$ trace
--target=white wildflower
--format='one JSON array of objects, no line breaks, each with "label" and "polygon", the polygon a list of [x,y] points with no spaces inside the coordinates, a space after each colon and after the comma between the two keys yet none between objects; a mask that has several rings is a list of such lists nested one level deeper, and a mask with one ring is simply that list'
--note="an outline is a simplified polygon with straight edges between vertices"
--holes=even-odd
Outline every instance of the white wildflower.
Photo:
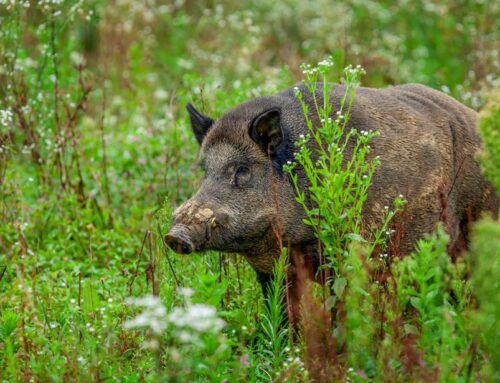
[{"label": "white wildflower", "polygon": [[324,67],[327,68],[335,66],[334,65],[334,64],[330,58],[323,60],[318,63],[319,68],[320,67]]},{"label": "white wildflower", "polygon": [[218,318],[216,309],[214,307],[202,304],[193,304],[186,307],[178,307],[174,308],[167,318],[168,322],[178,328],[190,329],[200,333],[210,332],[218,332],[225,326],[225,322]]},{"label": "white wildflower", "polygon": [[158,349],[159,347],[159,343],[157,339],[150,339],[145,341],[144,341],[141,346],[141,348],[146,349]]},{"label": "white wildflower", "polygon": [[194,290],[192,288],[188,287],[179,287],[177,290],[180,295],[182,295],[185,300],[189,300],[194,294]]},{"label": "white wildflower", "polygon": [[1,110],[0,108],[0,125],[5,127],[9,127],[13,120],[13,114],[10,109]]},{"label": "white wildflower", "polygon": [[77,66],[84,66],[85,64],[85,59],[83,55],[76,51],[72,51],[70,55],[70,59],[73,64]]},{"label": "white wildflower", "polygon": [[154,94],[154,98],[160,101],[163,101],[167,99],[168,97],[168,92],[165,90],[160,88],[160,89],[155,90]]},{"label": "white wildflower", "polygon": [[126,300],[126,304],[144,308],[143,312],[131,319],[125,322],[122,326],[126,329],[133,328],[148,328],[155,334],[159,335],[163,333],[166,327],[166,311],[165,307],[159,298],[155,296],[147,296],[140,298],[130,298]]}]

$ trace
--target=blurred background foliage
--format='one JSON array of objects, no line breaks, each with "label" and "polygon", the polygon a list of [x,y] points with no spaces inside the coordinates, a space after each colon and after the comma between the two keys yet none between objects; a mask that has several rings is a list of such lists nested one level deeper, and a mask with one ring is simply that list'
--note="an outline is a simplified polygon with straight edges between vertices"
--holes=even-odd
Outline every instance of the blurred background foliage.
[{"label": "blurred background foliage", "polygon": [[[263,301],[252,270],[235,256],[213,253],[188,258],[166,253],[159,237],[167,231],[170,211],[194,191],[202,175],[197,164],[198,147],[190,131],[184,106],[189,101],[214,118],[242,101],[286,88],[303,78],[298,65],[334,56],[339,76],[346,64],[362,65],[367,72],[362,85],[378,87],[415,81],[439,89],[479,111],[500,85],[499,31],[500,3],[494,0],[413,1],[325,0],[181,1],[85,0],[0,0],[0,377],[5,381],[155,381],[165,365],[170,365],[168,379],[189,381],[201,376],[208,381],[266,379],[257,364],[266,364],[266,358],[253,360],[252,348]],[[122,331],[122,323],[131,313],[122,303],[128,295],[159,294],[168,309],[183,302],[176,294],[178,285],[194,287],[193,301],[215,305],[228,325],[226,333],[228,348],[193,353],[189,346],[172,346],[172,353],[146,353],[141,349],[144,333]],[[492,144],[490,158],[496,158],[498,127],[493,116],[484,126]],[[484,166],[498,178],[498,168],[490,164]]]}]

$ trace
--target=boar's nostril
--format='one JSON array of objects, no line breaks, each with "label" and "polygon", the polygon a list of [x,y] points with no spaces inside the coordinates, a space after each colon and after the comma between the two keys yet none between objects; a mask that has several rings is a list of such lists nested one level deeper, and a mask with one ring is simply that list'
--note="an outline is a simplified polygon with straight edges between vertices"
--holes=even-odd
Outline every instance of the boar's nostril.
[{"label": "boar's nostril", "polygon": [[166,244],[173,250],[178,253],[183,254],[188,254],[194,251],[194,246],[190,241],[183,239],[171,234],[167,234],[164,239]]}]

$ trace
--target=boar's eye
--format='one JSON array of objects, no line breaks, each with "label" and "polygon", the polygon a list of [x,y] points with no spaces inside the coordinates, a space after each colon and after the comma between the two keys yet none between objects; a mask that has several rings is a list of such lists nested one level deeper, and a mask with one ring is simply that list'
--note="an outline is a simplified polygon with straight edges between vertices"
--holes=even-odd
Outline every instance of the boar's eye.
[{"label": "boar's eye", "polygon": [[245,184],[250,178],[250,171],[249,167],[245,165],[240,165],[242,166],[237,167],[237,169],[234,176],[234,180],[233,184],[236,186],[241,186]]}]

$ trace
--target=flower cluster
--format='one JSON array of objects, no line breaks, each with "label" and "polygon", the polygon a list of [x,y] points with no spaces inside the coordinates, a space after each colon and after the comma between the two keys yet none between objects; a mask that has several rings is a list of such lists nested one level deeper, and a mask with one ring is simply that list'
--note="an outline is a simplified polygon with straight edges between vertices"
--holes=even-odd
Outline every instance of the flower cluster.
[{"label": "flower cluster", "polygon": [[361,65],[356,65],[356,67],[353,67],[352,65],[348,65],[344,70],[346,77],[350,75],[353,76],[357,76],[366,74],[366,72],[364,68],[363,69]]},{"label": "flower cluster", "polygon": [[0,108],[0,126],[2,126],[6,128],[10,127],[13,121],[13,114],[10,109],[1,110]]},{"label": "flower cluster", "polygon": [[317,67],[313,67],[309,64],[307,64],[302,66],[301,65],[302,72],[303,74],[308,75],[312,75],[317,74],[319,70]]},{"label": "flower cluster", "polygon": [[177,307],[172,310],[167,319],[169,324],[171,324],[173,328],[173,333],[179,341],[187,343],[193,341],[200,335],[207,333],[212,333],[216,334],[220,332],[225,325],[224,321],[218,318],[216,309],[212,306],[201,304],[187,304],[186,307]]},{"label": "flower cluster", "polygon": [[331,69],[334,65],[333,59],[330,57],[326,59],[319,62],[318,62],[316,66],[312,66],[309,64],[303,65],[302,64],[301,69],[304,75],[309,76],[313,76],[318,74],[322,74],[325,75],[329,73]]},{"label": "flower cluster", "polygon": [[144,308],[143,312],[130,320],[126,321],[123,325],[124,329],[137,328],[149,328],[153,334],[160,335],[166,330],[166,309],[159,297],[153,296],[146,296],[141,298],[130,298],[126,300],[126,304],[133,306]]},{"label": "flower cluster", "polygon": [[17,6],[19,6],[25,8],[29,8],[30,4],[31,3],[27,0],[22,1],[16,0],[0,0],[0,5],[5,6],[8,11],[11,10]]},{"label": "flower cluster", "polygon": [[168,323],[172,329],[172,335],[182,343],[187,343],[195,341],[202,335],[206,333],[217,334],[224,328],[225,322],[218,317],[215,307],[203,304],[198,304],[192,303],[190,299],[193,294],[193,290],[189,288],[179,288],[178,291],[183,296],[185,303],[185,307],[175,307],[170,313],[167,318]]},{"label": "flower cluster", "polygon": [[155,296],[147,296],[140,298],[130,298],[126,300],[126,304],[143,308],[143,311],[135,317],[125,322],[122,326],[126,329],[135,328],[147,328],[155,335],[162,335],[168,327],[171,333],[176,339],[182,343],[187,343],[195,341],[202,335],[206,333],[217,334],[224,328],[225,322],[218,317],[216,308],[208,305],[191,303],[190,298],[193,293],[191,289],[186,288],[182,288],[178,291],[183,297],[185,302],[185,306],[175,307],[168,315],[165,307],[159,298]]},{"label": "flower cluster", "polygon": [[328,58],[324,60],[323,60],[318,63],[318,67],[329,68],[333,67],[334,66],[334,62],[333,62],[332,58]]}]

